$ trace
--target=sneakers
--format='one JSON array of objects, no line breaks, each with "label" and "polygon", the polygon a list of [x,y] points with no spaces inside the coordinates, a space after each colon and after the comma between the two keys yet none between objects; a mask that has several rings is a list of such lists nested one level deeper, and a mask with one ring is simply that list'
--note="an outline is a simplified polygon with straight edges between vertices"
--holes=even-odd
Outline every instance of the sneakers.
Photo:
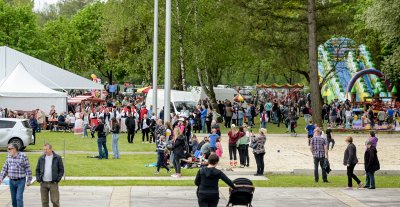
[{"label": "sneakers", "polygon": [[362,188],[363,187],[363,183],[361,181],[358,185],[358,188]]},{"label": "sneakers", "polygon": [[171,177],[176,178],[180,178],[182,176],[179,174],[174,174],[172,175],[171,176]]},{"label": "sneakers", "polygon": [[154,174],[159,174],[159,171],[155,171]]},{"label": "sneakers", "polygon": [[348,187],[344,188],[344,190],[353,190],[353,188],[351,187]]}]

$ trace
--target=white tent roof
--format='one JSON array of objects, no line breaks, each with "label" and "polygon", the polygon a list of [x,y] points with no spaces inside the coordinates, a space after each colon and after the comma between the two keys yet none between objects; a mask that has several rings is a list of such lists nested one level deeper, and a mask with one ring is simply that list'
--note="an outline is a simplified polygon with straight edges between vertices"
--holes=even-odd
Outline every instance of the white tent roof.
[{"label": "white tent roof", "polygon": [[20,62],[10,75],[4,79],[0,83],[0,96],[7,97],[65,97],[68,95],[65,93],[59,92],[51,89],[41,83],[29,74],[23,65]]},{"label": "white tent roof", "polygon": [[23,64],[30,75],[43,84],[48,87],[52,89],[66,90],[67,89],[93,89],[102,90],[103,86],[90,80],[55,66],[20,52],[5,46],[0,46],[0,80],[10,75],[19,63]]}]

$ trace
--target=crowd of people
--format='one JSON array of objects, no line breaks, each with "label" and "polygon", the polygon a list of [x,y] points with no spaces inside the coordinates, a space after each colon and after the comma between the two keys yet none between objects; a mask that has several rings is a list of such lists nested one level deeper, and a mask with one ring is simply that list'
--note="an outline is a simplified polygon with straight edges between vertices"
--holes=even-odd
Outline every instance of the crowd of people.
[{"label": "crowd of people", "polygon": [[[37,109],[29,113],[19,114],[10,110],[6,111],[0,108],[0,117],[28,118],[34,132],[39,132],[43,129],[55,131],[63,130],[81,134],[83,138],[97,138],[98,154],[97,159],[108,159],[107,136],[111,133],[113,159],[120,159],[119,142],[120,133],[126,133],[127,144],[132,144],[136,142],[153,143],[157,152],[157,161],[155,174],[159,174],[162,167],[169,173],[173,167],[175,173],[170,176],[178,178],[182,176],[181,167],[188,168],[209,166],[210,170],[199,171],[196,180],[196,186],[204,182],[204,177],[211,172],[217,173],[217,179],[222,179],[232,187],[230,181],[213,169],[224,153],[221,141],[221,126],[229,129],[227,134],[228,140],[229,168],[244,168],[250,165],[250,151],[252,151],[257,166],[255,176],[262,176],[264,172],[264,160],[267,131],[267,125],[274,124],[278,127],[282,125],[295,137],[298,119],[302,116],[306,122],[307,141],[314,158],[315,183],[319,181],[318,164],[322,169],[322,182],[329,182],[327,172],[329,168],[328,151],[333,149],[335,142],[332,135],[332,129],[339,126],[349,127],[353,125],[355,113],[349,102],[334,102],[323,107],[322,113],[324,120],[328,121],[328,128],[325,130],[313,122],[311,117],[313,112],[309,106],[311,101],[302,96],[298,101],[288,99],[284,100],[268,100],[246,104],[219,100],[215,108],[209,100],[200,100],[199,104],[193,109],[182,112],[171,112],[170,121],[163,122],[164,114],[163,110],[156,114],[151,105],[148,109],[144,102],[132,100],[126,97],[121,100],[115,99],[109,99],[104,104],[69,107],[70,111],[58,114],[53,105],[47,115],[42,109]],[[370,136],[366,143],[364,162],[367,178],[365,187],[371,189],[375,188],[374,172],[380,169],[376,149],[377,139],[373,131]],[[345,152],[344,163],[347,167],[348,183],[348,189],[352,188],[352,178],[356,181],[358,187],[364,186],[354,173],[354,168],[357,163],[356,150],[352,137],[347,137],[346,142],[348,146]],[[391,124],[395,118],[399,116],[399,111],[389,107],[385,112],[379,111],[376,116],[372,108],[361,112],[363,122],[368,119],[372,129],[375,124],[380,125],[386,122]],[[257,133],[252,131],[256,123],[255,118],[259,118],[260,127]],[[0,178],[6,177],[8,168],[4,167]],[[135,135],[141,130],[141,140],[136,140]],[[52,190],[52,185],[44,183],[46,188]],[[47,149],[50,155],[51,145],[46,145]],[[16,155],[11,153],[8,158],[12,159]],[[204,137],[197,137],[198,133],[203,133]],[[10,145],[9,150],[13,150],[15,146]],[[23,156],[23,152],[18,152],[18,156]],[[43,166],[43,158],[39,161]],[[41,197],[45,203],[46,197]],[[28,171],[26,176],[30,176]]]}]

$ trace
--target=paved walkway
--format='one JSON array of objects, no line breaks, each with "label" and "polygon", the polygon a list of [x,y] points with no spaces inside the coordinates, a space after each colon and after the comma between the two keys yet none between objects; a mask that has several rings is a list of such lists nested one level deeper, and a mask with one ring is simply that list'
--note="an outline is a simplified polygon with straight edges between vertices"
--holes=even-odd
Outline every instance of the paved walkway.
[{"label": "paved walkway", "polygon": [[[164,207],[193,207],[197,206],[196,187],[103,187],[95,187],[81,186],[77,187],[65,186],[60,187],[61,201],[61,206],[66,207],[75,207],[79,206],[86,207],[142,207],[159,206],[160,204]],[[337,188],[256,188],[252,204],[255,207],[260,206],[294,206],[298,207],[319,206],[357,206],[361,207],[366,206],[383,206],[388,207],[393,206],[400,206],[400,189],[352,190],[350,191]],[[41,207],[39,186],[33,186],[26,189],[24,195],[25,206],[32,207]],[[4,186],[0,186],[0,207],[10,207],[10,196],[8,188]],[[219,207],[225,207],[229,199],[229,195],[228,188],[221,188]]]}]

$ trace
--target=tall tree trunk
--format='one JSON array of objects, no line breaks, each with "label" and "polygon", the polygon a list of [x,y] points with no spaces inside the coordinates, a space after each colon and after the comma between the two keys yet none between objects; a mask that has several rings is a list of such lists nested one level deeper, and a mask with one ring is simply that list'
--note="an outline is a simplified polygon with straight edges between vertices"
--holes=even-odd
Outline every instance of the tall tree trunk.
[{"label": "tall tree trunk", "polygon": [[[176,4],[177,15],[176,15],[178,31],[178,35],[179,55],[179,70],[178,89],[186,91],[187,87],[186,86],[186,79],[184,57],[184,46],[183,35],[184,31],[182,23],[180,17],[180,7],[179,0],[175,0]],[[180,81],[180,85],[179,83]]]},{"label": "tall tree trunk", "polygon": [[[212,108],[217,109],[215,110],[219,111],[218,105],[216,100],[215,93],[213,89],[213,83],[212,78],[214,77],[209,75],[208,69],[201,70],[200,65],[199,55],[199,51],[198,46],[199,46],[199,42],[197,42],[198,38],[198,21],[197,17],[198,13],[197,0],[194,0],[194,4],[195,10],[194,8],[195,28],[196,46],[194,51],[195,55],[195,61],[198,78],[198,80],[202,89],[205,93],[210,99],[211,100]],[[204,73],[204,75],[206,79],[206,81],[203,80],[203,75],[202,70]]]},{"label": "tall tree trunk", "polygon": [[320,126],[322,126],[322,113],[321,115],[322,110],[321,93],[319,85],[319,80],[317,64],[317,53],[316,30],[315,7],[315,0],[308,0],[308,38],[309,60],[310,77],[311,99],[312,115],[314,123],[316,123]]}]

